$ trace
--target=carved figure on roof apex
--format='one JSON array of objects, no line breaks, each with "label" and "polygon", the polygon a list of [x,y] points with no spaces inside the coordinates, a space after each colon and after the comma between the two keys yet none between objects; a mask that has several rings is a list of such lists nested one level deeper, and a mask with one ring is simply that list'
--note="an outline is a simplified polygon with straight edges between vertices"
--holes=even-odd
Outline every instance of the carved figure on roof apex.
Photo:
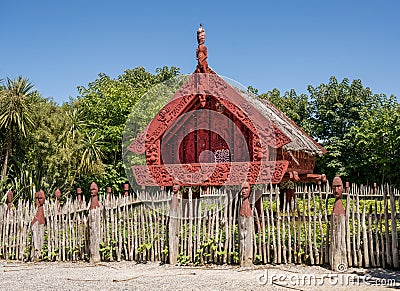
[{"label": "carved figure on roof apex", "polygon": [[204,45],[206,34],[204,29],[200,23],[200,27],[197,31],[197,35],[198,47],[196,50],[196,58],[198,62],[198,64],[195,73],[209,73],[208,63],[207,62],[208,54],[206,46]]}]

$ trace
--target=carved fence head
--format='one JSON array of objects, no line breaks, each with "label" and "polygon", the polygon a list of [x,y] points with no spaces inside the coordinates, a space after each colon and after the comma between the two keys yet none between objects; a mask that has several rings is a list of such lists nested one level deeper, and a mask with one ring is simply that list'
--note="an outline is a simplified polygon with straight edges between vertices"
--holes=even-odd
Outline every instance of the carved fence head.
[{"label": "carved fence head", "polygon": [[335,176],[332,183],[332,192],[335,198],[338,199],[342,198],[342,194],[344,189],[343,188],[343,183],[340,177],[339,176]]}]

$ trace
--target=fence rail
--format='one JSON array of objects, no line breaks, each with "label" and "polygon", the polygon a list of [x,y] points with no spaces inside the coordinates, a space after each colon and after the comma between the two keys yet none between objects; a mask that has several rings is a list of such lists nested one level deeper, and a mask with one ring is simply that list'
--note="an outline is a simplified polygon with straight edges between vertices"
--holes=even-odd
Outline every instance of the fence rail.
[{"label": "fence rail", "polygon": [[[261,200],[262,209],[260,213],[253,209],[255,225],[253,240],[254,262],[262,264],[273,263],[277,264],[288,263],[322,265],[329,262],[330,215],[332,211],[333,200],[329,187],[325,188],[316,185],[296,187],[296,199],[289,204],[284,203],[283,208],[279,206],[279,189],[271,186],[265,187]],[[118,261],[123,260],[168,262],[168,231],[171,194],[163,192],[153,193],[138,193],[134,195],[113,197],[109,199],[101,199],[100,248],[101,259],[105,261]],[[353,186],[344,194],[343,203],[346,210],[346,241],[348,266],[398,268],[398,235],[400,226],[397,220],[400,206],[400,192],[388,186],[375,188]],[[219,191],[190,201],[180,200],[180,208],[183,214],[180,220],[178,234],[178,261],[182,264],[192,263],[201,264],[209,263],[238,264],[239,256],[238,216],[241,200],[234,192]],[[43,259],[54,261],[66,261],[87,260],[89,252],[88,202],[68,199],[61,205],[54,201],[47,201],[44,206],[45,217]],[[7,211],[6,205],[0,205],[0,258],[15,260],[30,260],[32,256],[32,220],[36,212],[35,204],[19,200],[11,211]]]}]

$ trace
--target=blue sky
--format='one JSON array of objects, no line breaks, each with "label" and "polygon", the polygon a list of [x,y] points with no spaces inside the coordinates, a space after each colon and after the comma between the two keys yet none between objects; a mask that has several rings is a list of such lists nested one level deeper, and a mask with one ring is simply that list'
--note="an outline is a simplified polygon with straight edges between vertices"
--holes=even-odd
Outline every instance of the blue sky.
[{"label": "blue sky", "polygon": [[56,102],[61,103],[77,96],[77,86],[85,86],[96,79],[100,71],[114,78],[126,70],[141,66],[154,73],[156,68],[167,65],[179,67],[182,73],[192,73],[195,68],[196,30],[202,22],[207,34],[206,44],[209,52],[209,64],[217,73],[235,80],[247,87],[251,85],[263,93],[274,88],[279,89],[282,93],[293,88],[298,94],[307,92],[307,85],[317,86],[322,83],[328,83],[330,76],[336,76],[340,82],[345,76],[351,80],[360,79],[365,87],[370,87],[373,93],[393,94],[400,98],[400,48],[400,25],[398,19],[400,11],[400,1],[344,1],[340,0],[330,1],[215,1],[116,1],[88,0],[51,1],[40,0],[32,1],[23,0],[19,1],[2,1],[0,5],[0,26],[1,30],[0,53],[0,78],[14,78],[20,75],[29,79],[44,97],[53,97]]}]

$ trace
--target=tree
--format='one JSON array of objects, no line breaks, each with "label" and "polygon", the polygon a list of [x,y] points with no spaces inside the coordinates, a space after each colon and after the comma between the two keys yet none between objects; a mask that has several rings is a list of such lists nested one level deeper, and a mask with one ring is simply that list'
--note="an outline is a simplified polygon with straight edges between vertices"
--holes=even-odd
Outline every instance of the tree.
[{"label": "tree", "polygon": [[328,84],[322,84],[315,88],[312,86],[308,86],[312,109],[311,132],[313,137],[325,147],[328,152],[317,161],[316,171],[327,174],[328,179],[332,179],[335,175],[339,175],[345,178],[352,179],[351,167],[351,163],[357,163],[357,158],[353,155],[354,149],[353,141],[349,137],[350,129],[362,119],[361,109],[367,105],[372,95],[371,91],[368,87],[364,88],[360,80],[352,80],[351,85],[349,80],[345,77],[340,84],[335,77],[331,77]]},{"label": "tree", "polygon": [[1,182],[6,179],[8,169],[9,159],[12,155],[14,142],[18,135],[27,136],[28,130],[34,126],[32,119],[32,111],[29,102],[29,98],[33,93],[33,85],[26,79],[21,76],[13,80],[8,79],[4,90],[1,90],[0,103],[0,129],[5,131],[5,155],[3,164]]},{"label": "tree", "polygon": [[284,113],[301,128],[308,133],[310,133],[311,121],[311,108],[310,104],[308,100],[308,96],[304,94],[297,95],[294,89],[287,91],[282,97],[279,90],[275,88],[275,89],[264,94],[259,95],[259,98],[266,99],[270,101],[279,109]]},{"label": "tree", "polygon": [[395,96],[387,97],[383,94],[377,94],[372,96],[371,100],[360,110],[362,117],[349,131],[345,139],[352,141],[353,147],[353,152],[349,155],[350,161],[348,170],[356,182],[363,183],[371,183],[375,182],[386,183],[400,187],[399,177],[400,167],[399,163],[400,159],[400,104],[397,103]]},{"label": "tree", "polygon": [[19,197],[25,199],[32,199],[37,189],[43,189],[47,195],[51,195],[58,187],[65,194],[66,181],[70,181],[69,172],[69,164],[76,160],[73,155],[73,152],[63,147],[63,133],[67,123],[66,121],[65,106],[60,106],[50,99],[44,98],[36,92],[29,99],[29,104],[31,104],[32,112],[31,118],[35,126],[29,130],[24,138],[19,138],[15,140],[13,148],[13,157],[7,173],[8,180],[6,185],[7,189],[12,188],[14,192],[14,197]]},{"label": "tree", "polygon": [[312,110],[312,125],[313,136],[323,143],[329,143],[329,139],[334,138],[342,139],[348,131],[357,121],[361,119],[360,110],[367,102],[370,98],[372,94],[370,89],[362,86],[361,80],[354,80],[350,85],[348,79],[344,78],[340,84],[334,76],[332,76],[328,84],[320,84],[318,87],[308,86],[308,90],[310,95]]},{"label": "tree", "polygon": [[104,145],[103,138],[99,132],[86,132],[81,141],[81,149],[82,153],[80,157],[79,165],[71,182],[71,187],[74,183],[75,179],[78,174],[90,175],[94,173],[102,175],[104,170],[104,166],[102,160],[104,156],[102,149]]},{"label": "tree", "polygon": [[120,176],[125,176],[124,170],[120,162],[122,159],[122,137],[127,119],[135,104],[150,88],[159,83],[167,80],[179,74],[179,69],[174,67],[164,67],[156,70],[156,74],[153,74],[140,67],[126,71],[115,79],[113,79],[103,73],[99,74],[99,78],[92,82],[86,87],[77,87],[80,95],[74,104],[80,111],[83,119],[87,124],[87,131],[91,131],[96,132],[103,137],[103,152],[104,156],[103,161],[104,166],[110,165],[116,168]]}]

